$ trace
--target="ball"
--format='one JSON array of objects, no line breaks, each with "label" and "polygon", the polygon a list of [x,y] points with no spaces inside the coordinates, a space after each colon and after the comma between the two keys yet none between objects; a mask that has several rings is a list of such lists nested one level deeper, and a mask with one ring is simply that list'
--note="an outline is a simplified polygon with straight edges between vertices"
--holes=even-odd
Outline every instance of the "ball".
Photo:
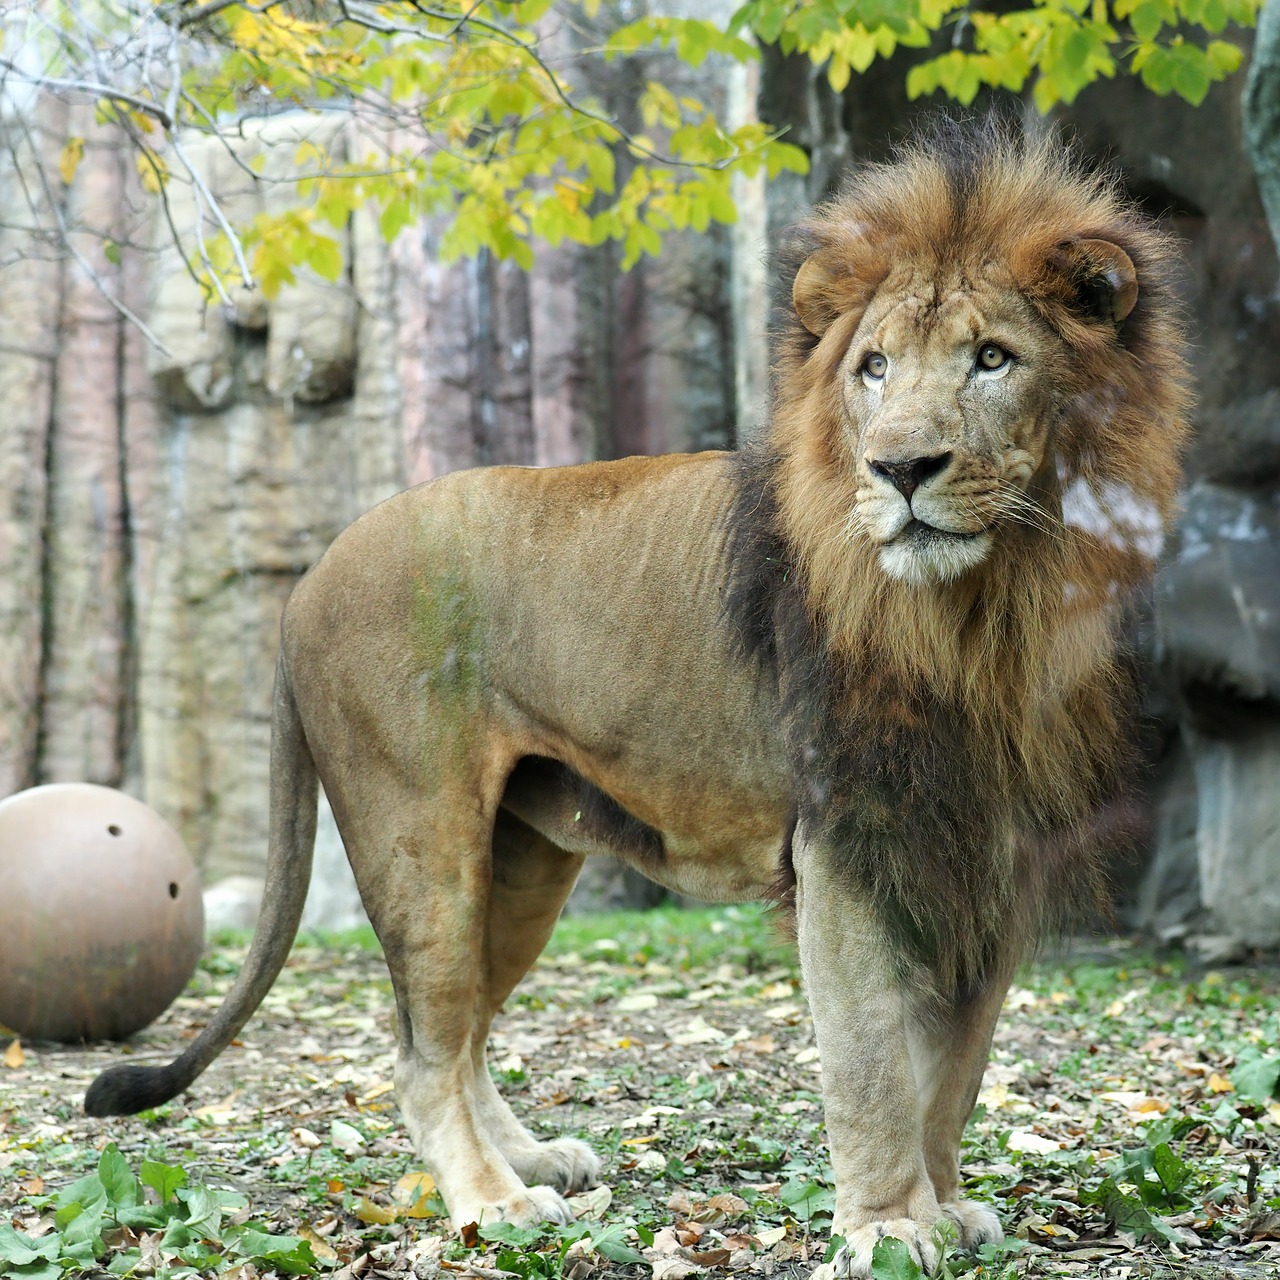
[{"label": "ball", "polygon": [[178,995],[193,973],[203,943],[203,910],[198,873],[177,832],[147,805],[119,791],[89,784],[53,784],[22,791],[0,802],[0,1023],[28,1038],[71,1042],[125,1038],[153,1021]]}]

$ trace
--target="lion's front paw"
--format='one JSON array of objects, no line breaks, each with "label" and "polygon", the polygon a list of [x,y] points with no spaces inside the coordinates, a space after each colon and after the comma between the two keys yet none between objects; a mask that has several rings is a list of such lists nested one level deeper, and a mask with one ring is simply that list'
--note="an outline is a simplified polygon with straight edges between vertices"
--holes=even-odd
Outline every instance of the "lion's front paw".
[{"label": "lion's front paw", "polygon": [[957,1227],[959,1234],[959,1247],[966,1251],[976,1250],[981,1244],[1000,1243],[1004,1237],[1003,1227],[997,1215],[989,1206],[972,1201],[958,1200],[941,1204],[942,1213]]},{"label": "lion's front paw", "polygon": [[574,1221],[574,1215],[570,1207],[558,1192],[551,1187],[535,1185],[497,1200],[460,1206],[451,1216],[456,1229],[461,1230],[470,1223],[487,1224],[503,1221],[524,1227],[546,1222],[556,1225],[568,1225]]},{"label": "lion's front paw", "polygon": [[927,1274],[931,1274],[938,1264],[938,1250],[931,1237],[931,1230],[910,1219],[900,1218],[874,1222],[845,1234],[845,1244],[838,1249],[831,1262],[820,1265],[812,1274],[812,1280],[842,1280],[846,1277],[871,1277],[872,1252],[878,1241],[888,1236],[894,1236],[906,1243],[912,1260]]},{"label": "lion's front paw", "polygon": [[511,1163],[520,1177],[527,1182],[547,1184],[564,1193],[578,1192],[595,1185],[599,1179],[600,1160],[588,1145],[574,1138],[562,1138],[536,1144],[535,1149],[511,1157]]}]

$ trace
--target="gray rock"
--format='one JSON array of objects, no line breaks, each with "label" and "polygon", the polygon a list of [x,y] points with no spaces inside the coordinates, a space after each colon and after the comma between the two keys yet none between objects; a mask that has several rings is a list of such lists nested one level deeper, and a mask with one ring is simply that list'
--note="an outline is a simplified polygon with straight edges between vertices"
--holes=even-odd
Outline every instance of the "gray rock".
[{"label": "gray rock", "polygon": [[1280,945],[1280,795],[1276,783],[1280,776],[1280,718],[1263,717],[1225,739],[1188,731],[1199,800],[1197,851],[1202,898],[1215,932],[1237,938],[1247,948],[1274,948]]},{"label": "gray rock", "polygon": [[1209,689],[1246,700],[1280,702],[1280,493],[1267,491],[1246,492],[1200,481],[1187,491],[1176,557],[1159,577],[1156,593],[1158,636],[1164,661],[1182,687]]}]

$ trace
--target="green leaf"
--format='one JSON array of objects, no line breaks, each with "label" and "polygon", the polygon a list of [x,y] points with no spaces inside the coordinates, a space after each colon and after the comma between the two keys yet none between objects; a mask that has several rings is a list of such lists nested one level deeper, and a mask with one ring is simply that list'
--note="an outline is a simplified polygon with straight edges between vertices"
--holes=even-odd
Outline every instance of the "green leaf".
[{"label": "green leaf", "polygon": [[104,1148],[97,1164],[97,1175],[101,1180],[109,1203],[116,1208],[142,1203],[142,1189],[125,1159],[113,1142]]},{"label": "green leaf", "polygon": [[341,277],[343,270],[343,259],[341,249],[337,242],[328,236],[313,235],[307,247],[306,258],[309,266],[323,279],[333,282]]},{"label": "green leaf", "polygon": [[48,1235],[37,1242],[17,1231],[7,1222],[0,1220],[0,1263],[6,1264],[2,1274],[9,1274],[8,1267],[24,1267],[42,1260],[56,1260],[60,1245],[57,1235]]},{"label": "green leaf", "polygon": [[874,1280],[922,1280],[924,1273],[911,1256],[909,1246],[899,1238],[886,1236],[875,1243],[871,1259],[871,1274]]},{"label": "green leaf", "polygon": [[802,1178],[793,1178],[783,1185],[778,1196],[791,1211],[793,1216],[800,1222],[809,1222],[817,1214],[831,1212],[834,1208],[834,1193],[829,1189],[814,1181]]},{"label": "green leaf", "polygon": [[157,1161],[143,1160],[140,1171],[140,1181],[155,1191],[162,1205],[175,1198],[176,1189],[186,1186],[187,1181],[186,1171],[180,1167],[167,1165]]},{"label": "green leaf", "polygon": [[246,1260],[292,1275],[310,1275],[316,1268],[317,1262],[310,1243],[304,1238],[284,1235],[274,1236],[255,1228],[245,1227],[231,1243],[238,1254]]},{"label": "green leaf", "polygon": [[1193,1168],[1175,1154],[1167,1143],[1160,1143],[1152,1151],[1151,1164],[1158,1177],[1163,1188],[1165,1198],[1170,1208],[1180,1208],[1185,1201],[1184,1189],[1193,1176]]},{"label": "green leaf", "polygon": [[1271,1097],[1276,1096],[1277,1082],[1280,1077],[1280,1056],[1265,1054],[1256,1049],[1247,1049],[1238,1054],[1237,1063],[1229,1075],[1238,1097],[1248,1102],[1264,1103]]}]

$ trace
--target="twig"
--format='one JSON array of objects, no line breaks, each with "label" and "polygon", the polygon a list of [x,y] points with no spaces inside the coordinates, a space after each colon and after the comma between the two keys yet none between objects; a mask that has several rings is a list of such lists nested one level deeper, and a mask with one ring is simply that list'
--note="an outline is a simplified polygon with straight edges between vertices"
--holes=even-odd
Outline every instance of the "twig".
[{"label": "twig", "polygon": [[81,93],[132,107],[156,119],[167,132],[173,128],[173,120],[161,105],[155,102],[114,88],[108,85],[86,80],[71,80],[27,73],[10,60],[0,58],[0,65],[23,82],[55,91]]},{"label": "twig", "polygon": [[170,349],[139,316],[111,291],[93,266],[74,244],[62,210],[52,191],[38,150],[26,119],[20,116],[19,120],[35,160],[35,167],[49,207],[57,224],[61,242],[77,262],[101,295],[123,318],[132,323],[152,346],[169,359],[173,359],[173,353]]}]

